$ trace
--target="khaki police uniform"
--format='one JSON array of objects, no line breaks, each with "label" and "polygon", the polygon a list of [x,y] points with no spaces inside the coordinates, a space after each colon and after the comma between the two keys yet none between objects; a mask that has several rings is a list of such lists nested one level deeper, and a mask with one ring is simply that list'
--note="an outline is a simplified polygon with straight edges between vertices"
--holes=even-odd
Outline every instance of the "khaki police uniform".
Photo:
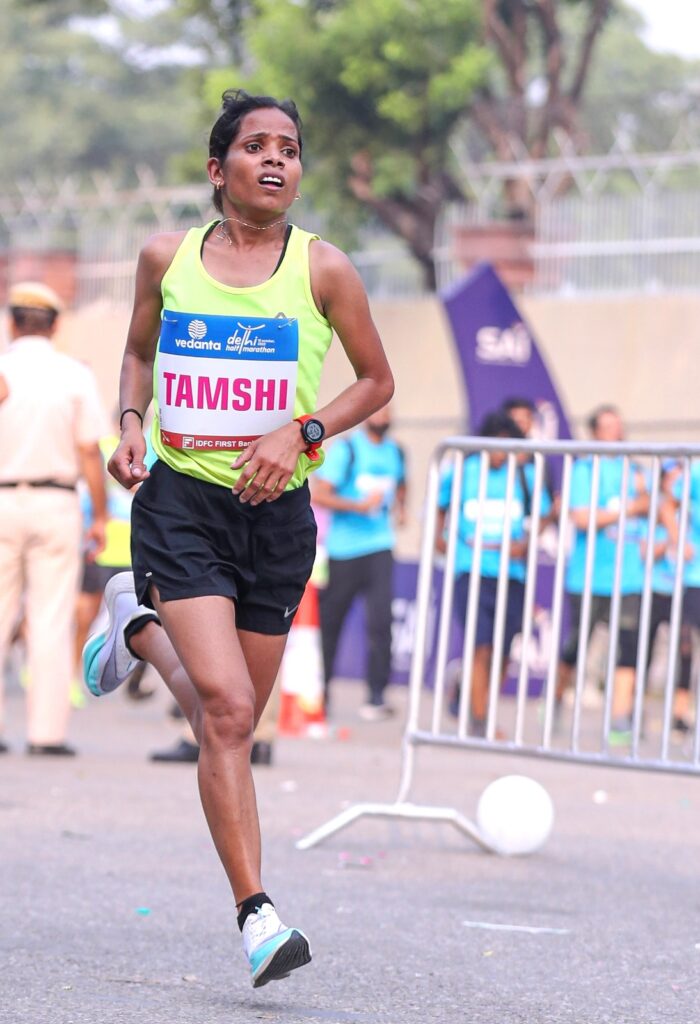
[{"label": "khaki police uniform", "polygon": [[[24,614],[29,679],[27,740],[30,744],[45,745],[61,744],[65,740],[70,704],[69,696],[73,670],[74,613],[81,560],[81,516],[76,486],[80,470],[79,446],[98,442],[104,431],[105,419],[94,376],[85,365],[55,349],[47,337],[27,335],[14,340],[0,356],[0,381],[4,397],[0,402],[0,667],[5,663],[8,644],[20,614]],[[41,285],[25,284],[11,289],[8,305],[60,310],[60,299]],[[3,685],[0,677],[0,733],[3,728]]]}]

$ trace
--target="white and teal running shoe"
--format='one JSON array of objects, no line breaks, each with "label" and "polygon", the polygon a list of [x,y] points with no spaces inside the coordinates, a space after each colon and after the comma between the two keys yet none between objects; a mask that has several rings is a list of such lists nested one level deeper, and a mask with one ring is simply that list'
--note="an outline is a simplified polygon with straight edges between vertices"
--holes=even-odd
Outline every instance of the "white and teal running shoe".
[{"label": "white and teal running shoe", "polygon": [[97,697],[111,692],[124,682],[141,661],[127,647],[124,631],[129,624],[141,617],[159,621],[154,611],[138,604],[134,588],[133,572],[122,572],[111,578],[105,588],[103,603],[92,634],[88,638],[82,652],[83,675],[87,688]]},{"label": "white and teal running shoe", "polygon": [[299,930],[288,928],[282,924],[273,906],[267,903],[246,918],[242,931],[244,951],[250,963],[253,988],[261,987],[271,981],[288,977],[291,971],[310,962],[311,954],[307,937]]}]

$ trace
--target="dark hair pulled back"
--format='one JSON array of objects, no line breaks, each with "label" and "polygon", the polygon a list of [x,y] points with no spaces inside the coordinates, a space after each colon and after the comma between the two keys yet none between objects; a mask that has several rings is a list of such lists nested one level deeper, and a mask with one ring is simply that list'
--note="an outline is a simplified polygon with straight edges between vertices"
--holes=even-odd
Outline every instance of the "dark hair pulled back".
[{"label": "dark hair pulled back", "polygon": [[478,436],[490,438],[503,437],[503,438],[524,439],[524,434],[514,421],[502,410],[497,410],[486,415],[479,426]]},{"label": "dark hair pulled back", "polygon": [[[214,157],[223,162],[229,147],[238,134],[243,118],[253,110],[275,108],[286,114],[295,125],[298,137],[300,156],[302,148],[302,122],[295,103],[289,99],[280,101],[271,96],[259,95],[252,95],[241,89],[229,89],[222,94],[222,110],[210,133],[209,146],[209,158]],[[219,212],[223,211],[222,197],[216,188],[213,194],[213,204]]]}]

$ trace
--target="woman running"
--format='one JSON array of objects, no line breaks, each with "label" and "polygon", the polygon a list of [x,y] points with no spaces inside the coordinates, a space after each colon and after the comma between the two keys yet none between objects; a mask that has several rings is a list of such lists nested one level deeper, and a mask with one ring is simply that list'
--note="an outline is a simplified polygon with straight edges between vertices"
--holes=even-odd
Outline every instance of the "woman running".
[{"label": "woman running", "polygon": [[[106,623],[84,647],[86,685],[97,695],[114,690],[141,659],[154,664],[189,720],[201,747],[198,768],[199,790],[209,829],[231,885],[255,988],[282,977],[312,959],[305,934],[282,924],[262,884],[259,823],[250,760],[253,732],[277,675],[289,630],[313,566],[316,532],[306,477],[322,462],[322,440],[359,424],[391,398],[394,382],[358,274],[342,251],[287,222],[287,212],[299,195],[302,143],[300,118],[293,102],[228,90],[211,133],[207,169],[218,217],[203,227],[152,236],[139,255],[133,311],[120,378],[121,440],[109,463],[110,473],[128,489],[143,480],[132,509],[132,574],[114,577],[106,592]],[[335,330],[357,379],[323,408],[316,408],[321,369]],[[152,399],[155,412],[152,441],[158,459],[148,472],[142,420]]]}]

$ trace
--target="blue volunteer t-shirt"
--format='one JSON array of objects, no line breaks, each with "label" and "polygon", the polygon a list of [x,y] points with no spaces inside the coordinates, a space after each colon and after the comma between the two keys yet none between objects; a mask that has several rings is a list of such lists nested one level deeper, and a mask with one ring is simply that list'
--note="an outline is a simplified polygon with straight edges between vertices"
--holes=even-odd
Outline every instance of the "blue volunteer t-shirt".
[{"label": "blue volunteer t-shirt", "polygon": [[326,541],[327,556],[334,559],[350,559],[393,548],[395,541],[392,514],[397,487],[406,481],[403,453],[395,441],[387,438],[378,443],[371,441],[364,430],[358,430],[348,437],[336,441],[328,451],[323,465],[317,472],[318,478],[328,481],[334,488],[338,496],[356,502],[380,491],[384,499],[372,512],[332,511]]},{"label": "blue volunteer t-shirt", "polygon": [[[700,462],[694,462],[691,466],[690,474],[689,511],[689,517],[686,535],[686,543],[692,547],[692,556],[684,562],[684,585],[691,587],[700,587]],[[676,500],[681,501],[683,486],[683,477],[681,476],[673,482],[673,495]]]},{"label": "blue volunteer t-shirt", "polygon": [[[676,561],[669,556],[667,547],[662,554],[654,560],[652,575],[652,589],[654,593],[665,595],[672,595],[675,583]],[[669,537],[667,529],[659,524],[655,531],[655,545],[662,543],[667,546]]]},{"label": "blue volunteer t-shirt", "polygon": [[[501,468],[490,467],[487,475],[486,494],[482,515],[482,535],[481,576],[496,578],[499,573],[501,544],[506,508],[507,462]],[[465,460],[463,473],[461,509],[454,569],[457,574],[471,572],[473,560],[473,547],[479,508],[480,455],[472,455]],[[534,466],[528,462],[516,471],[511,509],[511,539],[516,541],[525,538],[526,508],[530,506],[534,489]],[[449,509],[454,470],[450,468],[441,478],[438,502],[441,509]],[[510,558],[508,578],[525,581],[525,560]],[[546,517],[551,508],[551,499],[543,486],[539,514]],[[523,480],[528,493],[524,491]]]},{"label": "blue volunteer t-shirt", "polygon": [[[640,593],[643,587],[644,573],[641,544],[646,532],[646,520],[638,517],[628,518],[626,524],[621,582],[621,594]],[[597,531],[593,568],[592,593],[601,596],[612,596],[618,533],[618,524],[613,524]],[[618,456],[600,458],[598,508],[614,511],[620,509],[623,459]],[[581,594],[584,586],[587,539],[587,532],[577,529],[567,568],[566,590],[574,594]],[[572,510],[582,509],[588,510],[591,491],[592,461],[590,457],[582,457],[573,464],[570,505]],[[634,466],[629,471],[628,500],[637,494]]]}]

